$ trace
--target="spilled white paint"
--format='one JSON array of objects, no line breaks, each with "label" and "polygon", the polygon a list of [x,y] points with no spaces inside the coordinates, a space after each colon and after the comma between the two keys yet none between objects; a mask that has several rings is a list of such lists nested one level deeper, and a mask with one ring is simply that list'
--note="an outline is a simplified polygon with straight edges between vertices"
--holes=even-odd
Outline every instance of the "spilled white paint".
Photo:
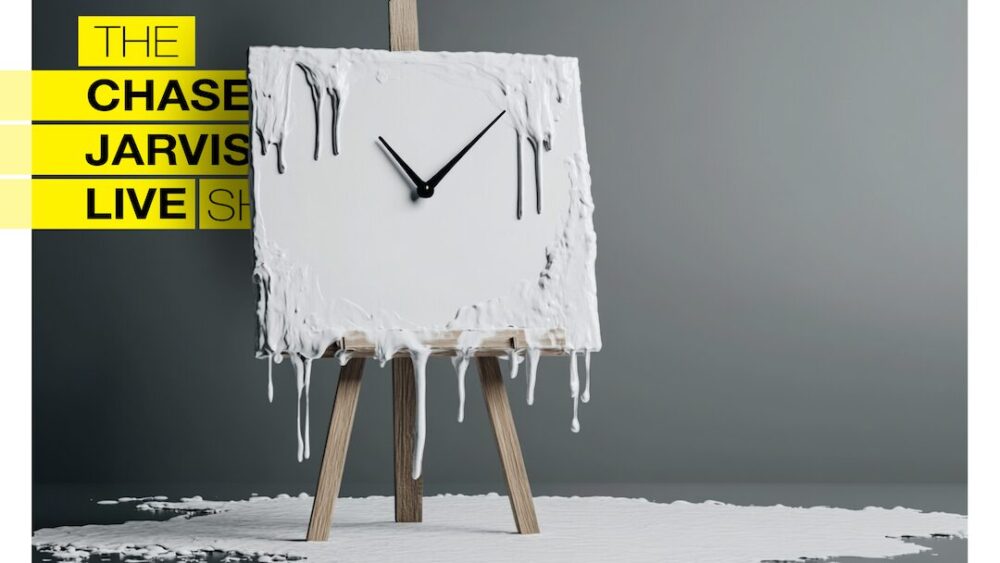
[{"label": "spilled white paint", "polygon": [[[574,405],[573,431],[578,431],[579,385],[575,353],[584,353],[588,376],[582,400],[589,401],[589,353],[601,349],[594,269],[596,251],[590,178],[582,116],[578,63],[575,58],[515,54],[402,52],[349,49],[251,47],[249,55],[253,141],[251,176],[254,211],[255,278],[258,288],[258,356],[278,361],[288,355],[296,372],[298,459],[309,459],[309,383],[311,363],[348,332],[359,332],[374,344],[381,365],[400,352],[414,359],[417,393],[414,477],[420,476],[426,425],[426,343],[441,331],[462,331],[455,364],[459,398],[458,421],[464,419],[465,373],[481,339],[513,327],[526,329],[527,347],[509,352],[511,378],[516,377],[521,361],[528,359],[527,402],[533,403],[537,365],[545,336],[556,330],[565,336],[563,352],[572,353],[570,374]],[[373,140],[383,133],[409,158],[434,148],[430,163],[413,163],[426,177],[478,127],[480,116],[495,115],[498,109],[506,112],[499,125],[447,178],[433,199],[412,202],[399,197],[405,185]],[[527,191],[522,177],[532,176],[535,213],[520,213]],[[533,173],[522,171],[522,144],[531,147]],[[419,121],[424,114],[444,115],[432,124]],[[268,399],[273,400],[273,383],[269,365]],[[434,130],[434,134],[412,136],[415,130]]]},{"label": "spilled white paint", "polygon": [[169,497],[162,495],[153,495],[155,496],[135,497],[120,497],[116,499],[105,499],[97,501],[97,505],[115,505],[123,503],[129,503],[151,501],[167,501]]},{"label": "spilled white paint", "polygon": [[826,507],[740,506],[710,501],[696,504],[680,501],[664,504],[638,499],[602,497],[539,497],[535,499],[542,534],[522,537],[515,532],[507,498],[492,494],[479,496],[444,495],[425,498],[422,524],[395,524],[393,497],[339,498],[329,542],[302,542],[313,499],[307,496],[254,497],[241,501],[206,501],[198,497],[181,503],[149,502],[140,505],[143,510],[171,510],[183,515],[168,520],[42,529],[33,534],[33,544],[56,559],[86,561],[90,555],[118,554],[136,560],[204,559],[211,553],[275,560],[301,558],[316,562],[345,561],[388,561],[487,562],[526,561],[571,562],[745,563],[761,561],[793,561],[842,557],[886,558],[921,552],[927,549],[904,540],[939,535],[967,537],[967,517],[939,512],[927,513],[901,507],[854,510]]}]

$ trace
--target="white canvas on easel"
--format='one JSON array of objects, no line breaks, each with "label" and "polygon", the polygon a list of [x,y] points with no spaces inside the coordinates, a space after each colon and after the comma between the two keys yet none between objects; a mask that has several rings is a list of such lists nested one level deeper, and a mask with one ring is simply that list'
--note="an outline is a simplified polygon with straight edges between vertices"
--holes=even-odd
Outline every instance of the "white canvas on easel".
[{"label": "white canvas on easel", "polygon": [[[459,381],[459,422],[463,417],[466,367],[475,356],[518,531],[529,535],[539,530],[525,468],[497,357],[509,357],[512,377],[526,358],[529,404],[532,400],[537,363],[542,354],[569,354],[574,432],[579,400],[588,401],[590,353],[601,348],[594,269],[596,246],[577,61],[566,57],[485,53],[417,53],[415,1],[389,0],[393,52],[352,49],[250,48],[248,74],[253,98],[251,179],[254,204],[255,279],[258,285],[258,356],[278,361],[287,356],[296,368],[300,418],[304,392],[306,425],[299,424],[299,459],[309,457],[309,385],[314,358],[336,356],[342,366],[307,539],[326,540],[340,485],[366,356],[393,363],[396,521],[420,522],[427,358],[432,355],[452,355]],[[577,354],[585,355],[586,387],[581,396]]]},{"label": "white canvas on easel", "polygon": [[[409,331],[418,337],[453,330],[484,333],[516,327],[540,335],[556,332],[566,335],[562,349],[582,351],[600,349],[594,269],[595,247],[590,189],[576,59],[484,53],[439,53],[322,49],[253,48],[250,54],[250,77],[254,94],[255,150],[253,176],[256,211],[254,229],[259,271],[268,283],[262,289],[260,354],[292,353],[315,357],[348,331],[360,331],[384,348],[386,357],[398,350],[389,331]],[[499,119],[443,178],[432,197],[412,199],[414,187],[378,138],[382,137],[422,179],[429,179],[497,115]]]}]

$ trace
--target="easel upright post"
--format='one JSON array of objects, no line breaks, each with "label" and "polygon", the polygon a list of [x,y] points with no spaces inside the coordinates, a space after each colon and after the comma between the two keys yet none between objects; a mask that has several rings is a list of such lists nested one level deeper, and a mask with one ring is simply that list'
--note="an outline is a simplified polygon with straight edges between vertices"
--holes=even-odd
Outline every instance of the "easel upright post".
[{"label": "easel upright post", "polygon": [[419,38],[416,0],[388,0],[389,16],[390,50],[395,51],[419,51]]},{"label": "easel upright post", "polygon": [[395,497],[395,522],[422,522],[422,501],[423,483],[422,479],[412,479],[414,440],[414,425],[416,413],[416,394],[413,362],[409,356],[392,359],[393,382],[394,483]]},{"label": "easel upright post", "polygon": [[[394,476],[395,508],[395,522],[422,522],[423,478],[412,479],[412,470],[414,443],[414,423],[416,412],[416,401],[414,369],[411,357],[406,356],[392,359],[393,381]],[[388,0],[390,47],[391,51],[414,51],[419,49],[418,25],[416,0]]]}]

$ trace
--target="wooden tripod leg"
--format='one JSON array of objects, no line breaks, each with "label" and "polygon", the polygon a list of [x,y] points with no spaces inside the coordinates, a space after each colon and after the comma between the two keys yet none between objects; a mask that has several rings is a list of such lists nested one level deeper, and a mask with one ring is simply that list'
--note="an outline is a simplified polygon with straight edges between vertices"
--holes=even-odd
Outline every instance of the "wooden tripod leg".
[{"label": "wooden tripod leg", "polygon": [[478,357],[478,364],[483,394],[494,433],[508,489],[510,501],[517,529],[520,534],[529,534],[540,533],[534,508],[532,496],[524,462],[498,360],[496,357]]},{"label": "wooden tripod leg", "polygon": [[365,360],[361,358],[354,358],[341,368],[326,444],[324,450],[318,483],[307,533],[306,541],[326,541],[329,536],[334,504],[339,494],[348,447],[356,410]]},{"label": "wooden tripod leg", "polygon": [[394,475],[395,489],[395,522],[422,522],[422,499],[423,483],[422,479],[412,479],[412,470],[414,443],[414,423],[416,411],[416,394],[413,362],[410,356],[392,359],[393,382]]}]

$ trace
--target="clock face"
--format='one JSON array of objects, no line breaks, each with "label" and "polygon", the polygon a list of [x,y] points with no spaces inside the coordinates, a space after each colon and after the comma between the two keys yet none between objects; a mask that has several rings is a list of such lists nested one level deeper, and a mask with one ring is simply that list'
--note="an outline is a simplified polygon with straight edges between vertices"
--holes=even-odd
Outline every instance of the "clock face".
[{"label": "clock face", "polygon": [[568,348],[592,350],[601,347],[597,321],[592,212],[576,59],[540,56],[263,48],[250,49],[250,77],[253,100],[254,151],[252,169],[255,212],[254,232],[260,293],[261,355],[290,351],[314,356],[349,329],[375,334],[395,330],[411,331],[418,337],[442,330],[490,331],[511,328],[564,331]]}]

